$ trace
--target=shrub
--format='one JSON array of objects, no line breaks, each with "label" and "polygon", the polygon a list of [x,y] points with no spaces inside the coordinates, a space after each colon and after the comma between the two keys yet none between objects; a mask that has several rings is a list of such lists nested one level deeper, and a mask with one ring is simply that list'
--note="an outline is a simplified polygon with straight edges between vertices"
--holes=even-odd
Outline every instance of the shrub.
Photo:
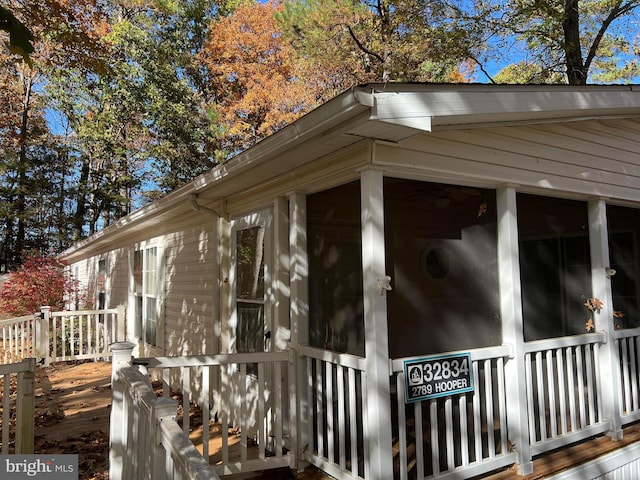
[{"label": "shrub", "polygon": [[26,256],[24,263],[14,272],[10,274],[9,278],[5,283],[0,294],[0,313],[4,315],[21,316],[38,312],[41,306],[51,306],[53,310],[62,310],[65,305],[65,300],[71,296],[75,297],[80,293],[78,284],[65,269],[66,264],[52,255],[41,256],[32,254]]}]

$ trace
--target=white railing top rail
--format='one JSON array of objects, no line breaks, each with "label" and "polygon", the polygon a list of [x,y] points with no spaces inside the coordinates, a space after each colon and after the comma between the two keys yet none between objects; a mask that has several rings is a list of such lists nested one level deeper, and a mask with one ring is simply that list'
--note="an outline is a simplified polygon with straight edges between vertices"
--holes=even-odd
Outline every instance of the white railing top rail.
[{"label": "white railing top rail", "polygon": [[617,339],[635,337],[640,336],[640,327],[635,328],[615,330],[613,334],[614,339]]},{"label": "white railing top rail", "polygon": [[19,362],[0,365],[0,375],[3,375],[15,373],[28,372],[30,371],[35,372],[35,359],[24,359]]},{"label": "white railing top rail", "polygon": [[594,332],[585,334],[559,337],[526,342],[525,345],[525,353],[532,353],[541,351],[566,348],[586,345],[598,343],[606,343],[606,336],[604,332]]},{"label": "white railing top rail", "polygon": [[202,355],[178,357],[143,357],[132,359],[132,364],[143,366],[147,368],[167,368],[230,365],[248,363],[275,362],[291,361],[291,355],[289,351],[280,351],[278,352],[235,353],[208,355]]},{"label": "white railing top rail", "polygon": [[[498,358],[513,358],[513,349],[511,345],[506,344],[504,345],[487,347],[469,350],[462,350],[436,353],[434,356],[458,354],[465,353],[470,353],[472,362]],[[413,356],[390,360],[391,364],[391,369],[393,373],[402,372],[404,368],[404,362],[406,361],[417,360],[425,356]]]},{"label": "white railing top rail", "polygon": [[[157,424],[160,431],[160,442],[166,453],[172,459],[175,471],[180,473],[180,477],[189,480],[220,480],[213,466],[209,465],[195,447],[189,438],[183,431],[182,427],[177,424],[174,416],[165,418]],[[150,383],[149,377],[141,372],[135,367],[124,367],[116,370],[116,379],[123,382],[125,386],[124,390],[137,399],[150,416],[155,404],[167,399],[159,399],[154,392]],[[138,441],[141,439],[129,439],[133,441]]]},{"label": "white railing top rail", "polygon": [[73,310],[51,311],[49,316],[55,317],[78,316],[90,315],[111,314],[118,314],[118,308],[112,308],[110,309],[105,309],[83,310]]},{"label": "white railing top rail", "polygon": [[301,345],[299,348],[299,354],[305,356],[349,368],[362,371],[366,371],[365,364],[365,358],[352,354],[329,351],[306,345]]},{"label": "white railing top rail", "polygon": [[[28,315],[17,317],[0,320],[0,328],[6,326],[8,326],[33,320],[34,319],[34,314],[29,314],[31,315]],[[40,314],[35,314],[35,315],[39,315]]]},{"label": "white railing top rail", "polygon": [[184,434],[181,427],[174,421],[164,422],[160,423],[161,433],[161,441],[167,453],[173,460],[174,466],[178,466],[177,470],[184,473],[186,479],[193,480],[220,480],[213,468],[203,457],[194,446],[190,439]]}]

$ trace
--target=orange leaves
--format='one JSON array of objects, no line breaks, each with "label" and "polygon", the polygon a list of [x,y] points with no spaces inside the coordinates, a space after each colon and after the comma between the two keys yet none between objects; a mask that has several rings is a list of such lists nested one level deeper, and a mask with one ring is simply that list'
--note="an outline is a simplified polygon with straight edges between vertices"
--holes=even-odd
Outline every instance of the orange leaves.
[{"label": "orange leaves", "polygon": [[[584,305],[589,311],[599,313],[603,309],[604,303],[600,299],[593,297],[588,297],[585,302]],[[614,329],[617,330],[623,329],[622,328],[621,324],[615,323],[615,319],[620,319],[625,316],[623,312],[616,310],[613,311],[614,325]],[[585,330],[590,333],[595,331],[595,325],[592,317],[590,317],[585,325]]]},{"label": "orange leaves", "polygon": [[591,333],[595,331],[595,326],[592,318],[589,318],[585,325],[585,330],[589,333]]},{"label": "orange leaves", "polygon": [[599,313],[603,306],[603,302],[599,299],[597,298],[591,297],[586,300],[584,304],[590,311],[594,311]]},{"label": "orange leaves", "polygon": [[294,55],[290,45],[282,41],[282,33],[278,30],[274,16],[278,7],[272,3],[246,3],[239,6],[230,16],[222,18],[211,25],[211,32],[198,59],[205,65],[211,76],[211,88],[215,91],[215,95],[232,151],[242,150],[286,125],[306,111],[308,105],[306,89],[296,74]]}]

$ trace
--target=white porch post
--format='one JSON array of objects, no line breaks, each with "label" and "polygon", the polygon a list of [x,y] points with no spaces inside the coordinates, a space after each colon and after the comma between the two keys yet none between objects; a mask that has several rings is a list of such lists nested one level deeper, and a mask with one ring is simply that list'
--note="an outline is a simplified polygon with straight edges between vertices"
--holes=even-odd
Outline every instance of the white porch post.
[{"label": "white porch post", "polygon": [[591,256],[592,282],[592,295],[604,302],[600,312],[593,315],[596,330],[604,332],[608,341],[600,347],[600,365],[603,412],[604,417],[610,421],[610,430],[608,434],[612,440],[622,440],[622,430],[619,406],[620,398],[620,380],[617,368],[619,361],[614,339],[613,305],[610,279],[607,277],[605,269],[609,267],[609,253],[608,242],[606,204],[604,200],[589,201],[589,232]]},{"label": "white porch post", "polygon": [[516,446],[518,469],[518,474],[525,475],[533,473],[533,467],[529,437],[525,371],[525,359],[521,288],[520,276],[516,192],[514,187],[506,187],[497,190],[498,240],[498,260],[503,343],[512,346],[514,356],[505,364],[506,394],[508,400],[508,429],[511,442]]},{"label": "white porch post", "polygon": [[379,288],[380,280],[385,277],[384,212],[383,172],[376,170],[366,170],[361,173],[361,199],[362,245],[364,320],[365,337],[366,395],[367,408],[363,418],[366,440],[368,444],[368,472],[367,479],[378,480],[387,480],[393,478],[392,436],[390,396],[390,374],[388,342],[386,290]]},{"label": "white porch post", "polygon": [[124,470],[124,460],[127,454],[125,450],[125,444],[127,427],[125,424],[125,414],[124,387],[122,382],[119,377],[119,371],[123,368],[131,366],[131,357],[135,345],[130,342],[119,342],[111,345],[110,348],[112,352],[112,374],[111,378],[112,394],[112,404],[110,418],[109,453],[109,461],[110,467],[109,474],[109,478],[113,480],[118,480],[123,478]]},{"label": "white porch post", "polygon": [[309,307],[307,278],[308,274],[306,197],[299,193],[294,193],[289,198],[289,220],[290,224],[289,239],[290,279],[290,307],[291,347],[296,354],[292,371],[292,375],[298,381],[291,381],[289,387],[289,393],[291,401],[290,410],[291,440],[295,455],[293,468],[301,470],[305,467],[304,458],[305,447],[308,443],[308,424],[311,413],[307,397],[307,376],[306,359],[301,357],[297,353],[300,345],[307,345],[309,341],[308,311]]}]

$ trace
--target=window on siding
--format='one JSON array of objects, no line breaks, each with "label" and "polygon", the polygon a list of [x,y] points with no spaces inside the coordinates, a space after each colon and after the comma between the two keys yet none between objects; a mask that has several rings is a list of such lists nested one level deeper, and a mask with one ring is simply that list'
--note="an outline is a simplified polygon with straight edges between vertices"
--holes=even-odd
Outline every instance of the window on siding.
[{"label": "window on siding", "polygon": [[518,194],[517,201],[521,281],[525,341],[586,333],[585,325],[591,314],[583,304],[592,294],[590,251],[588,231],[588,211],[586,202],[524,194]]},{"label": "window on siding", "polygon": [[616,328],[634,328],[640,326],[640,252],[640,209],[608,205],[607,210],[609,241],[610,265],[616,272],[611,278],[611,282],[613,301],[613,308],[615,312],[613,320]]},{"label": "window on siding", "polygon": [[158,298],[159,294],[158,289],[158,252],[157,247],[151,247],[134,251],[133,260],[133,285],[134,305],[135,310],[134,315],[134,336],[141,338],[148,344],[156,347],[158,343]]}]

